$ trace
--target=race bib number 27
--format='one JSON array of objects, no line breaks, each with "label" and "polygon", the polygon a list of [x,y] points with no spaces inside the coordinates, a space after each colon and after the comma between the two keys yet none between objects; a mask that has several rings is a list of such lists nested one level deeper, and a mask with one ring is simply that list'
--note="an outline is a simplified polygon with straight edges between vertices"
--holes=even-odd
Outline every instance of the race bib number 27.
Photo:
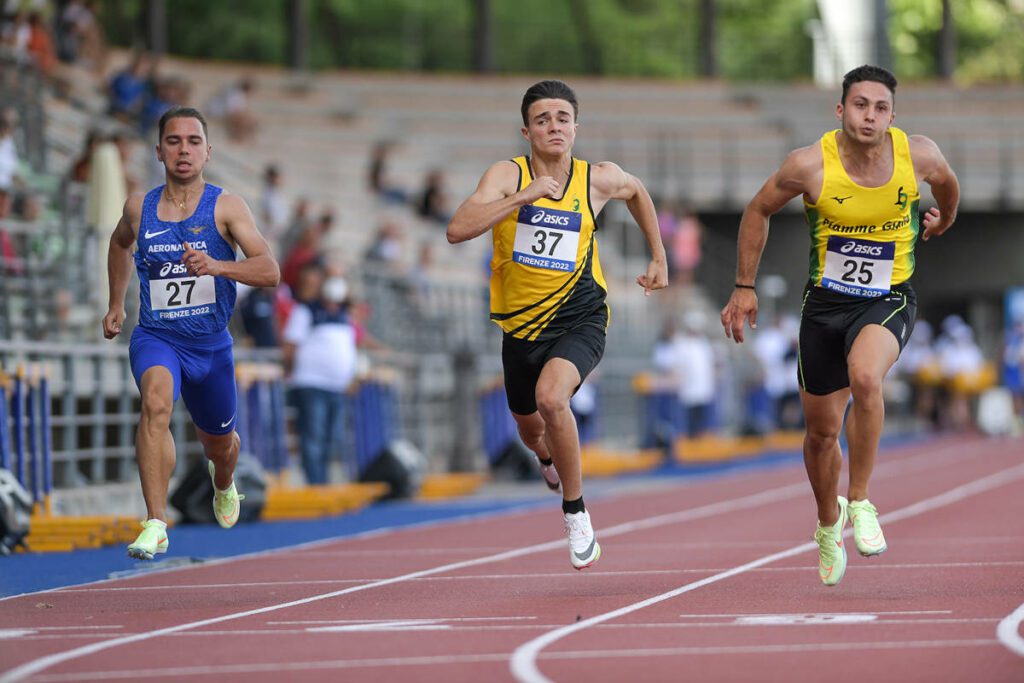
[{"label": "race bib number 27", "polygon": [[546,269],[570,272],[575,271],[582,219],[581,213],[526,205],[519,209],[513,252],[513,260],[518,263]]},{"label": "race bib number 27", "polygon": [[[161,317],[177,317],[181,314],[189,315],[202,313],[204,308],[207,313],[216,301],[215,278],[209,275],[197,276],[189,274],[184,264],[169,262],[151,264],[149,277],[150,303],[152,311]],[[170,315],[160,312],[176,312],[178,315]]]},{"label": "race bib number 27", "polygon": [[825,265],[822,282],[824,288],[844,294],[861,297],[876,297],[890,293],[895,251],[895,242],[882,242],[849,238],[834,235],[829,237],[826,248]]}]

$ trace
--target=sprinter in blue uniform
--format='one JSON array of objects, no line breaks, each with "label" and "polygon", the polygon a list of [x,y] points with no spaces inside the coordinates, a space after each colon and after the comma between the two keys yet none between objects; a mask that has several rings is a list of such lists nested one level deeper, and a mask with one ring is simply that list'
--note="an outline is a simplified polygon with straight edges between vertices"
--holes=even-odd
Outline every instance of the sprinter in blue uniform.
[{"label": "sprinter in blue uniform", "polygon": [[[131,557],[147,560],[167,551],[166,510],[169,481],[175,466],[175,446],[170,429],[171,410],[179,395],[183,397],[204,448],[215,491],[213,505],[216,520],[223,528],[231,528],[238,518],[240,496],[232,480],[241,442],[235,430],[237,402],[231,336],[226,328],[235,304],[236,281],[256,287],[273,287],[279,283],[279,267],[244,200],[204,181],[203,170],[211,155],[205,118],[193,108],[175,107],[159,120],[158,159],[164,164],[166,183],[146,193],[130,196],[110,241],[108,253],[109,309],[103,320],[104,336],[110,340],[120,333],[126,316],[124,302],[133,260],[140,282],[139,322],[130,339],[130,363],[143,400],[136,440],[136,452],[147,515],[141,534],[127,549]],[[240,247],[246,258],[236,261],[236,246]]]}]

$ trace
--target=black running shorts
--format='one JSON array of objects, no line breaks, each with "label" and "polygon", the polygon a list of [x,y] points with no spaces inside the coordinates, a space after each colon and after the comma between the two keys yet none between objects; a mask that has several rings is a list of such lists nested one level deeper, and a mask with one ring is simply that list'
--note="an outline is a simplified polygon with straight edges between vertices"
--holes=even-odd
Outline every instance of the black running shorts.
[{"label": "black running shorts", "polygon": [[509,407],[514,414],[527,415],[537,412],[536,385],[544,365],[552,358],[562,358],[572,363],[577,368],[582,382],[596,366],[603,355],[606,341],[607,307],[602,305],[595,313],[574,328],[551,340],[532,342],[516,338],[508,334],[503,335],[502,352],[502,361],[504,372],[504,381]]},{"label": "black running shorts", "polygon": [[805,289],[799,336],[799,356],[798,371],[800,386],[810,394],[825,395],[849,386],[847,357],[857,336],[866,325],[879,324],[891,331],[896,338],[902,351],[912,332],[916,314],[916,296],[908,281],[893,287],[888,295],[870,298],[861,298],[841,294],[808,284]]}]

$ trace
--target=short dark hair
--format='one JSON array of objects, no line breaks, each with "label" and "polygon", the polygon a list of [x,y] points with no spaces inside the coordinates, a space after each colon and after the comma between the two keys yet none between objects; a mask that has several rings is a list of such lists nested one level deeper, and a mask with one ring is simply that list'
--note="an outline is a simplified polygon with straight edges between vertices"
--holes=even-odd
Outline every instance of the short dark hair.
[{"label": "short dark hair", "polygon": [[172,119],[177,118],[195,118],[201,123],[204,135],[208,140],[208,132],[206,118],[196,109],[191,107],[175,106],[164,113],[159,120],[158,129],[158,142],[162,140],[163,135],[166,123]]},{"label": "short dark hair", "polygon": [[575,92],[566,83],[556,80],[545,80],[535,84],[526,91],[522,101],[521,112],[524,125],[529,125],[528,118],[529,107],[535,102],[542,99],[561,99],[569,102],[573,106],[574,118],[578,117],[579,108]]},{"label": "short dark hair", "polygon": [[870,81],[881,83],[887,87],[895,97],[897,82],[896,77],[889,71],[881,67],[873,65],[862,65],[852,70],[845,74],[842,85],[842,92],[841,103],[845,104],[849,89],[854,84],[859,82]]}]

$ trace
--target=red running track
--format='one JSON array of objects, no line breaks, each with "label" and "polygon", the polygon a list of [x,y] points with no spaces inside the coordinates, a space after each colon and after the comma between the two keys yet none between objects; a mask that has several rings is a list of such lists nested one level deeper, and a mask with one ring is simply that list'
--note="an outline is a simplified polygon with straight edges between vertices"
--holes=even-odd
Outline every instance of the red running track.
[{"label": "red running track", "polygon": [[813,501],[801,467],[788,467],[699,481],[663,480],[590,501],[604,556],[584,573],[570,569],[557,507],[394,531],[0,601],[0,681],[170,681],[442,681],[446,683],[493,681],[863,681],[1023,681],[1024,677],[1024,508],[1020,494],[1024,473],[1024,441],[955,437],[882,452],[870,492],[881,513],[890,550],[871,560],[852,553],[842,584],[828,589],[817,579]]}]

